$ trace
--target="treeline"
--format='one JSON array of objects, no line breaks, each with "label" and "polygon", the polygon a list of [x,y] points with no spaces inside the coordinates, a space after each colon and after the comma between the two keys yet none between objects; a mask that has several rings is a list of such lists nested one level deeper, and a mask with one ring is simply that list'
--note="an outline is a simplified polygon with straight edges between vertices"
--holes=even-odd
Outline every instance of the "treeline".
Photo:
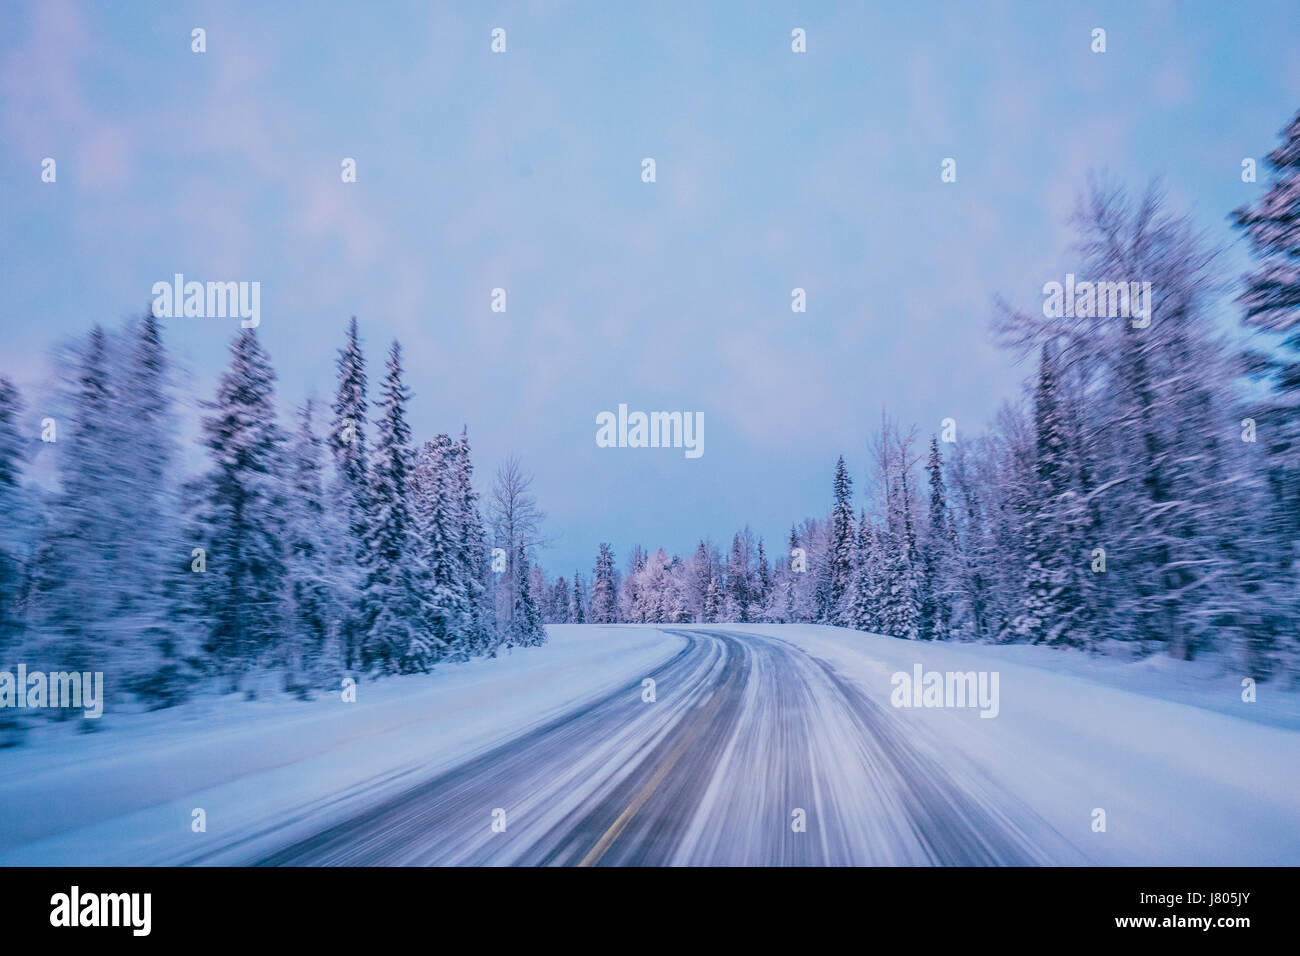
[{"label": "treeline", "polygon": [[884,421],[876,435],[864,506],[855,514],[851,479],[841,458],[835,469],[830,515],[807,519],[791,530],[784,552],[771,561],[748,528],[736,534],[727,555],[705,540],[688,559],[635,548],[621,577],[608,545],[601,545],[588,604],[551,598],[553,621],[581,610],[590,621],[809,622],[840,625],[909,639],[1015,641],[1090,648],[1164,649],[1185,660],[1212,650],[1229,656],[1254,677],[1300,673],[1300,123],[1297,115],[1268,159],[1272,181],[1259,201],[1232,213],[1257,259],[1238,296],[1242,322],[1255,335],[1242,347],[1224,335],[1220,304],[1229,285],[1215,250],[1186,218],[1169,212],[1156,186],[1137,198],[1095,182],[1081,201],[1075,219],[1079,275],[1097,280],[1151,282],[1152,310],[1142,321],[1088,314],[1047,318],[1045,309],[1018,310],[1000,302],[996,328],[1004,344],[1036,359],[1037,372],[984,435],[919,448],[917,434]]},{"label": "treeline", "polygon": [[[541,518],[516,461],[499,473],[486,524],[475,493],[468,437],[440,434],[418,447],[412,443],[399,344],[390,348],[372,419],[358,325],[353,318],[337,362],[338,384],[328,417],[309,399],[286,425],[278,419],[272,366],[253,329],[242,330],[230,346],[230,362],[202,416],[200,438],[209,462],[202,474],[178,481],[180,444],[172,371],[158,322],[148,314],[113,333],[97,327],[64,357],[63,416],[43,419],[39,439],[13,384],[0,379],[0,507],[6,519],[0,546],[0,650],[37,668],[105,671],[111,691],[132,693],[155,707],[177,703],[207,678],[236,690],[253,671],[282,673],[284,688],[305,696],[314,688],[336,687],[340,674],[425,672],[435,664],[545,641],[540,609],[532,594],[529,554]],[[21,474],[39,447],[56,454],[59,489],[50,495]],[[491,548],[510,555],[494,573]]]}]

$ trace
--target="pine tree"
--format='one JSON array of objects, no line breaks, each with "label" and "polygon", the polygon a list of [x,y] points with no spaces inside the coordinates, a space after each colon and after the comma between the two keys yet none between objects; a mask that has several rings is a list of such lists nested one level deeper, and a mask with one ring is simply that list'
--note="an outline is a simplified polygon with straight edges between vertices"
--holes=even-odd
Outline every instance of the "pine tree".
[{"label": "pine tree", "polygon": [[854,575],[843,625],[865,631],[874,631],[876,624],[873,602],[876,596],[875,591],[872,538],[870,522],[864,508],[860,515],[854,562]]},{"label": "pine tree", "polygon": [[641,573],[645,567],[646,555],[640,545],[633,545],[628,562],[628,572],[617,594],[617,615],[619,620],[631,623],[643,623],[643,604],[640,593]]},{"label": "pine tree", "polygon": [[178,590],[176,555],[180,541],[177,510],[172,481],[176,444],[169,364],[158,323],[150,311],[127,326],[116,371],[109,376],[121,383],[114,390],[115,415],[131,446],[131,454],[118,459],[111,479],[120,487],[122,507],[117,513],[121,539],[131,543],[116,552],[116,572],[120,582],[120,601],[115,613],[120,637],[129,648],[125,685],[153,707],[170,706],[188,697],[201,638],[176,619],[184,610],[171,599]]},{"label": "pine tree", "polygon": [[579,573],[575,569],[570,607],[570,619],[573,623],[580,624],[585,623],[586,617],[585,610],[586,600],[583,587]]},{"label": "pine tree", "polygon": [[618,601],[617,586],[614,576],[614,554],[609,544],[602,542],[599,547],[599,552],[594,571],[590,600],[590,619],[592,623],[614,623],[617,619],[617,605]]},{"label": "pine tree", "polygon": [[823,619],[827,623],[840,623],[846,616],[846,597],[849,593],[852,580],[854,543],[854,518],[851,503],[851,483],[842,455],[837,460],[833,489],[835,502],[832,510],[830,536],[828,540],[827,565],[829,573]]},{"label": "pine tree", "polygon": [[524,549],[522,545],[518,549],[515,563],[518,579],[515,591],[515,602],[513,618],[514,628],[512,635],[512,642],[522,646],[538,646],[546,642],[546,634],[538,605],[533,595],[533,586],[530,566]]},{"label": "pine tree", "polygon": [[1247,662],[1255,676],[1267,677],[1276,651],[1290,652],[1292,666],[1300,666],[1300,653],[1289,638],[1300,615],[1300,497],[1300,116],[1298,112],[1282,133],[1283,142],[1268,155],[1269,189],[1253,204],[1234,211],[1235,224],[1246,233],[1257,264],[1246,280],[1241,299],[1244,324],[1267,341],[1266,348],[1247,353],[1248,371],[1269,385],[1268,398],[1238,417],[1257,425],[1265,457],[1260,491],[1252,496],[1252,524],[1261,529],[1254,547],[1244,554],[1234,545],[1244,604],[1255,610],[1243,616]]},{"label": "pine tree", "polygon": [[794,564],[801,545],[796,525],[792,525],[787,546],[787,554],[785,560],[781,565],[782,603],[782,620],[787,623],[801,622],[806,620],[801,611],[801,603],[799,599],[799,583],[801,578],[806,575],[806,567],[801,571],[795,571]]},{"label": "pine tree", "polygon": [[457,549],[459,564],[458,578],[465,593],[469,614],[464,645],[466,651],[471,654],[483,652],[489,644],[488,624],[492,616],[492,596],[487,588],[488,568],[484,523],[477,504],[478,496],[472,485],[473,466],[471,462],[467,428],[463,428],[461,437],[453,448],[452,483],[456,509],[455,518],[459,542]]},{"label": "pine tree", "polygon": [[441,433],[421,449],[411,474],[410,493],[421,558],[428,577],[421,585],[430,604],[430,625],[438,646],[463,659],[469,655],[464,647],[458,647],[466,636],[471,614],[460,549],[461,545],[460,510],[454,471],[458,454],[449,436]]},{"label": "pine tree", "polygon": [[445,645],[432,623],[436,610],[430,597],[429,575],[410,502],[411,449],[405,406],[410,394],[402,381],[401,346],[394,340],[386,365],[387,371],[378,405],[383,414],[376,420],[377,436],[370,481],[370,526],[366,541],[366,566],[368,571],[363,598],[366,628],[360,656],[362,667],[381,672],[413,673],[428,670]]},{"label": "pine tree", "polygon": [[569,583],[562,574],[557,579],[553,588],[549,602],[550,610],[550,622],[555,623],[570,623],[570,606],[571,592]]},{"label": "pine tree", "polygon": [[714,572],[713,561],[705,541],[701,539],[690,561],[687,586],[687,604],[692,620],[702,621],[708,588]]},{"label": "pine tree", "polygon": [[773,585],[771,572],[768,563],[762,539],[757,542],[757,566],[755,570],[755,593],[752,597],[750,615],[752,620],[763,621],[768,617],[767,611],[771,597]]},{"label": "pine tree", "polygon": [[333,561],[339,572],[340,633],[345,667],[357,665],[364,626],[362,596],[365,580],[365,544],[369,531],[369,471],[365,432],[368,407],[365,362],[360,343],[357,320],[354,315],[349,323],[347,340],[337,359],[338,385],[332,409],[334,414],[328,441],[334,468],[333,500],[339,512],[341,529],[334,543]]},{"label": "pine tree", "polygon": [[911,495],[905,449],[900,449],[899,470],[887,497],[888,514],[882,545],[884,556],[882,598],[879,611],[880,629],[883,633],[902,639],[915,640],[919,638],[920,614],[914,532],[911,516]]},{"label": "pine tree", "polygon": [[313,420],[314,403],[309,399],[300,409],[297,430],[290,455],[289,490],[285,534],[287,596],[290,602],[290,625],[284,656],[286,667],[285,689],[305,698],[313,687],[321,686],[340,663],[334,643],[334,623],[337,617],[336,580],[330,560],[326,534],[329,529],[323,491],[321,439],[315,434]]},{"label": "pine tree", "polygon": [[1065,449],[1056,394],[1056,381],[1049,352],[1045,345],[1041,356],[1038,386],[1035,393],[1036,475],[1037,489],[1036,505],[1024,528],[1029,562],[1023,590],[1023,607],[1013,626],[1019,638],[1036,643],[1046,641],[1054,643],[1061,630],[1065,613],[1063,602],[1063,573],[1058,561],[1059,549],[1056,528],[1053,523],[1058,496],[1064,481]]},{"label": "pine tree", "polygon": [[243,672],[268,659],[283,631],[284,558],[283,545],[283,495],[278,475],[282,474],[281,439],[276,421],[273,392],[275,375],[253,329],[243,329],[230,347],[231,365],[222,375],[201,429],[213,464],[205,484],[206,495],[196,544],[206,549],[206,573],[194,575],[200,588],[209,630],[205,647],[236,687]]},{"label": "pine tree", "polygon": [[35,597],[37,623],[44,635],[39,647],[51,663],[70,670],[107,670],[120,675],[120,660],[110,627],[117,594],[113,564],[120,541],[114,519],[118,487],[104,480],[113,473],[116,449],[107,337],[102,328],[95,326],[76,358],[69,426],[58,440],[60,490],[53,503],[47,529],[36,558]]},{"label": "pine tree", "polygon": [[703,619],[705,623],[717,623],[724,604],[723,591],[716,576],[710,580],[705,602]]},{"label": "pine tree", "polygon": [[929,521],[921,557],[921,612],[920,635],[925,640],[947,640],[950,636],[952,612],[949,593],[949,578],[954,545],[953,530],[948,511],[947,494],[942,475],[942,462],[936,438],[932,436],[929,457],[926,468],[929,476],[930,496]]},{"label": "pine tree", "polygon": [[744,532],[735,534],[729,556],[725,582],[725,610],[728,620],[743,623],[750,622],[750,606],[752,586],[749,562],[749,531],[747,527]]}]

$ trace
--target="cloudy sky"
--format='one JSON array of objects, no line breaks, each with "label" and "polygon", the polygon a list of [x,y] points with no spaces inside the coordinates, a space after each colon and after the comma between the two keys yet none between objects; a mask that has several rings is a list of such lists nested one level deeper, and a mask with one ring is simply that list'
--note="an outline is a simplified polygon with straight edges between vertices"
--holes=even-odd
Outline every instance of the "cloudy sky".
[{"label": "cloudy sky", "polygon": [[[416,437],[468,427],[482,478],[511,450],[531,469],[555,544],[542,559],[553,572],[589,571],[599,540],[613,541],[621,563],[633,541],[686,553],[702,533],[724,542],[747,520],[771,541],[799,517],[826,510],[835,455],[864,475],[869,434],[882,409],[929,432],[951,415],[964,435],[976,434],[1025,373],[987,334],[994,293],[1036,307],[1043,284],[1069,267],[1067,215],[1090,170],[1136,186],[1161,173],[1172,200],[1228,244],[1227,212],[1264,188],[1240,182],[1241,158],[1263,156],[1300,103],[1300,59],[1290,45],[1295,4],[1149,3],[1080,4],[516,3],[41,3],[0,5],[0,270],[4,288],[0,371],[17,380],[38,414],[54,346],[97,322],[112,323],[149,306],[151,285],[180,271],[190,279],[260,281],[263,341],[279,373],[282,407],[332,394],[334,357],[349,315],[358,315],[376,383],[388,341],[397,336],[405,347]],[[595,415],[625,402],[633,409],[703,411],[706,454],[595,447]],[[191,401],[210,395],[238,320],[189,318],[166,326]],[[1090,52],[1092,28],[1107,29],[1107,53]],[[807,313],[790,312],[792,288],[807,289]],[[940,183],[943,158],[957,159],[957,183]],[[342,158],[356,158],[358,182],[341,183]],[[508,312],[490,311],[492,288],[507,289]],[[57,160],[57,183],[40,182],[42,158]],[[206,29],[207,53],[191,53],[192,28]],[[807,31],[807,54],[790,51],[793,28]],[[656,159],[657,183],[641,182],[642,158]],[[490,52],[495,27],[506,30],[507,53]]]}]

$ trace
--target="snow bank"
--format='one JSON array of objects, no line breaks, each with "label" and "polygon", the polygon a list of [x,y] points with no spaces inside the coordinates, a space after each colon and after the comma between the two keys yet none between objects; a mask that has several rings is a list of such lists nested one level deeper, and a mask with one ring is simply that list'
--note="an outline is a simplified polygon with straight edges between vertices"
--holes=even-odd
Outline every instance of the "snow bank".
[{"label": "snow bank", "polygon": [[[1038,813],[1093,862],[1120,865],[1300,865],[1300,695],[1265,684],[1257,687],[1257,703],[1242,702],[1240,675],[1216,672],[1214,666],[1163,659],[1127,663],[1033,646],[910,642],[843,629],[809,625],[734,625],[735,630],[783,638],[827,662],[918,732],[918,745],[933,747],[949,771],[976,786],[1002,788]],[[896,708],[890,705],[891,675],[919,664],[927,671],[997,671],[1000,675],[1000,714],[994,719],[982,719],[976,709]],[[1092,832],[1093,810],[1105,809],[1107,832]]]}]

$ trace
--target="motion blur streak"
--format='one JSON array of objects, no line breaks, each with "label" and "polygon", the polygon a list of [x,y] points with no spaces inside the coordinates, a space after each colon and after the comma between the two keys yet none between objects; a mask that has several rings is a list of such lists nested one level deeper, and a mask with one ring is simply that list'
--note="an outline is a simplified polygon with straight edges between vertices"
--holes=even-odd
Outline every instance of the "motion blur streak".
[{"label": "motion blur streak", "polygon": [[[491,750],[344,822],[291,844],[259,861],[262,865],[725,865],[980,864],[1023,865],[1083,862],[1038,815],[993,789],[977,793],[955,781],[895,717],[832,672],[831,668],[785,641],[730,629],[679,631],[688,644],[654,673],[658,701],[642,702],[640,681]],[[499,806],[507,812],[507,830],[493,833],[490,813]],[[793,828],[796,809],[806,811],[806,832]]]}]

